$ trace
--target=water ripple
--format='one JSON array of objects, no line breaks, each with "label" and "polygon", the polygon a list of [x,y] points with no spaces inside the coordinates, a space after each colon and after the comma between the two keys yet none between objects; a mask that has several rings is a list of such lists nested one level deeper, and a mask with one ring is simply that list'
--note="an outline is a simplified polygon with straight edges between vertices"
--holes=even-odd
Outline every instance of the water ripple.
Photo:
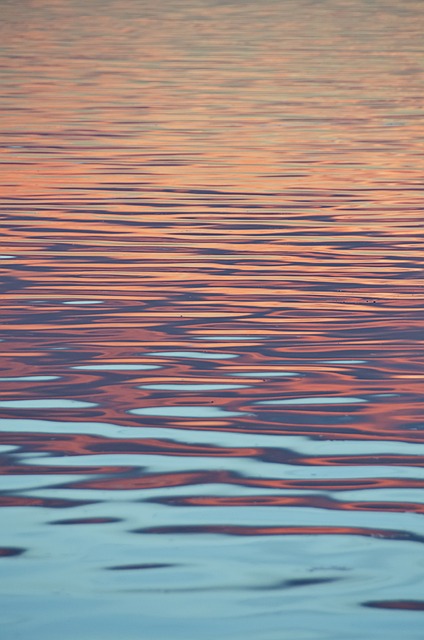
[{"label": "water ripple", "polygon": [[1,487],[2,538],[0,556],[5,635],[25,640],[90,639],[209,640],[230,636],[236,640],[358,640],[421,640],[423,509],[423,306],[422,107],[423,11],[419,0],[297,1],[135,0],[2,3],[0,70],[2,80],[0,137],[2,246],[1,263]]}]

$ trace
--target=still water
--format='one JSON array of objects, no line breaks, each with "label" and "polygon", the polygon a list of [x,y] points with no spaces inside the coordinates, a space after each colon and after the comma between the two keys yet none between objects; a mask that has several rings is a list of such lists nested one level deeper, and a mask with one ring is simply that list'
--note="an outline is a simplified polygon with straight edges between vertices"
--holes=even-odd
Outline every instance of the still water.
[{"label": "still water", "polygon": [[424,636],[423,413],[423,176],[424,10],[421,0],[155,0],[2,0],[0,25],[2,218],[1,420],[0,573],[2,636],[7,640],[355,640],[421,640]]}]

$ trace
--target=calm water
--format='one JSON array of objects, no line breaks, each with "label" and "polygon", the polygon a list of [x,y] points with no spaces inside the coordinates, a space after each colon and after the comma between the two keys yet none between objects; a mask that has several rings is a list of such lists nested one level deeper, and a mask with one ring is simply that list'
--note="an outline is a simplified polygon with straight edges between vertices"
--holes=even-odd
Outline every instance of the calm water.
[{"label": "calm water", "polygon": [[424,637],[423,412],[423,176],[424,8],[421,0],[155,0],[2,0],[0,29],[2,202],[1,451],[2,456],[0,555],[2,624],[4,640],[366,640],[420,640]]}]

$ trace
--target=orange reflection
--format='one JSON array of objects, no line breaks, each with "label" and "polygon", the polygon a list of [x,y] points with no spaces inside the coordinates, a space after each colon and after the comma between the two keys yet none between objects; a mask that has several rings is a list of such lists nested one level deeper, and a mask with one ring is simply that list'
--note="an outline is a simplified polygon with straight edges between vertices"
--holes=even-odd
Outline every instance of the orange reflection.
[{"label": "orange reflection", "polygon": [[[417,469],[424,462],[420,451],[400,448],[422,443],[423,357],[422,91],[422,5],[416,0],[379,9],[372,4],[297,3],[294,17],[292,2],[214,3],[174,2],[163,12],[155,4],[122,0],[109,3],[27,0],[24,13],[16,3],[4,3],[0,30],[5,78],[0,98],[3,232],[0,261],[2,281],[2,424],[8,475],[90,475],[65,486],[66,490],[150,490],[212,483],[277,490],[319,492],[422,489]],[[402,512],[401,501],[337,501],[321,496],[185,497],[194,506],[270,504],[345,510]],[[396,532],[363,528],[216,527],[207,531],[240,535],[332,534],[396,537]],[[54,507],[66,505],[23,495],[2,505]],[[338,443],[343,452],[304,453],[311,441]],[[119,463],[123,454],[142,455],[146,470]],[[255,464],[281,467],[281,474],[257,477]],[[148,466],[157,455],[167,460],[166,473]],[[19,455],[39,452],[47,455],[43,466]],[[49,464],[49,457],[75,459],[75,465]],[[344,478],[357,466],[371,477]],[[90,468],[78,464],[80,456],[93,456]],[[92,403],[90,408],[69,405],[70,399]],[[422,513],[416,502],[406,502],[406,510]],[[410,477],[397,477],[398,467],[406,467]],[[103,463],[102,455],[117,459],[116,464]],[[287,477],[290,468],[306,477]],[[171,463],[188,466],[175,473]],[[364,446],[359,455],[349,447]]]}]

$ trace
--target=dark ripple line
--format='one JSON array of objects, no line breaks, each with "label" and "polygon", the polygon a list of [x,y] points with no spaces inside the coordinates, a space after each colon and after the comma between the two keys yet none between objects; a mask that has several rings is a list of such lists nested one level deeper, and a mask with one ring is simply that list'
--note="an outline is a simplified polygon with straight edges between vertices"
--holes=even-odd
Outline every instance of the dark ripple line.
[{"label": "dark ripple line", "polygon": [[145,589],[141,588],[126,590],[127,592],[148,593],[181,593],[204,592],[227,591],[278,591],[296,588],[307,587],[324,584],[332,583],[340,580],[340,577],[330,577],[332,578],[302,579],[284,580],[270,584],[222,586],[210,587],[180,587],[172,588],[170,587],[157,589],[153,588]]},{"label": "dark ripple line", "polygon": [[17,495],[0,495],[0,508],[5,507],[37,507],[57,509],[68,508],[91,505],[98,502],[94,500],[79,500],[56,498],[40,498]]},{"label": "dark ripple line", "polygon": [[155,474],[143,473],[140,468],[128,477],[101,478],[66,484],[66,486],[81,489],[119,490],[152,489],[209,484],[222,484],[257,488],[298,490],[336,492],[376,489],[424,489],[424,480],[411,478],[388,478],[320,479],[316,478],[312,480],[298,479],[294,480],[273,478],[249,478],[234,472],[226,471],[201,471]]},{"label": "dark ripple line", "polygon": [[416,600],[380,600],[378,601],[368,601],[364,602],[361,606],[365,607],[383,609],[401,610],[416,611],[424,611],[424,601]]},{"label": "dark ripple line", "polygon": [[21,555],[25,553],[26,549],[18,547],[0,547],[0,558],[14,557],[17,556]]},{"label": "dark ripple line", "polygon": [[123,571],[142,570],[146,570],[166,568],[170,568],[179,565],[164,563],[145,563],[143,564],[138,564],[122,565],[107,567],[104,569],[111,571]]},{"label": "dark ripple line", "polygon": [[356,527],[287,526],[283,527],[271,526],[264,527],[254,526],[222,525],[194,525],[192,526],[169,526],[145,528],[132,530],[133,533],[142,534],[166,534],[170,535],[183,534],[214,534],[234,536],[253,536],[324,535],[350,535],[392,540],[424,543],[424,537],[407,531]]},{"label": "dark ripple line", "polygon": [[378,512],[411,513],[424,514],[424,504],[408,502],[353,502],[340,502],[323,495],[297,496],[267,496],[256,495],[252,496],[238,496],[234,497],[208,496],[151,498],[145,501],[149,502],[177,506],[233,507],[247,507],[251,506],[260,507],[274,506],[283,507],[307,507],[338,511],[357,511]]}]

